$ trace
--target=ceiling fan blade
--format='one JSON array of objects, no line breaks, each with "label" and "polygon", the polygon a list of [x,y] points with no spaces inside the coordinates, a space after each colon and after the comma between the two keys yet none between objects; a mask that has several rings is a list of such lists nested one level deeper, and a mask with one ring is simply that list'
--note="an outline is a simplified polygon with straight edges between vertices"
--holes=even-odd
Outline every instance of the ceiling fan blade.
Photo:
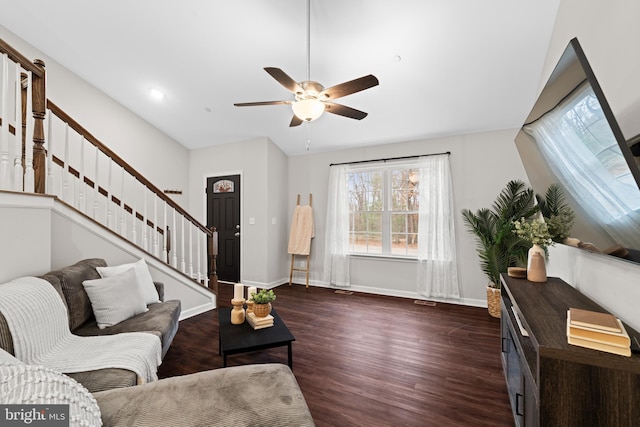
[{"label": "ceiling fan blade", "polygon": [[361,120],[366,117],[368,113],[349,107],[339,104],[331,102],[323,102],[325,106],[325,111],[334,114],[358,120]]},{"label": "ceiling fan blade", "polygon": [[272,105],[291,104],[294,102],[292,101],[265,101],[261,102],[256,102],[238,103],[234,103],[234,106],[240,107],[247,106],[257,106]]},{"label": "ceiling fan blade", "polygon": [[333,86],[322,91],[320,95],[320,99],[324,98],[329,99],[335,99],[377,86],[379,83],[378,79],[372,75],[368,75],[356,79]]},{"label": "ceiling fan blade", "polygon": [[303,122],[303,120],[299,118],[295,115],[293,115],[289,127],[293,127],[301,125]]},{"label": "ceiling fan blade", "polygon": [[268,73],[283,86],[289,91],[295,94],[300,94],[304,93],[304,89],[294,80],[283,71],[281,69],[273,67],[265,67],[264,70]]}]

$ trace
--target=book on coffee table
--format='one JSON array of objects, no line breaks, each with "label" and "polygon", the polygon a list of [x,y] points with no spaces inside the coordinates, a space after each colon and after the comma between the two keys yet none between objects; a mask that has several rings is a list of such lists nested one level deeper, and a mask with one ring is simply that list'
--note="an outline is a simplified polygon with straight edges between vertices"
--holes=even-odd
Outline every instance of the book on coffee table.
[{"label": "book on coffee table", "polygon": [[246,318],[247,322],[252,326],[254,330],[265,328],[273,326],[274,322],[274,317],[270,315],[263,317],[258,317],[253,313],[247,313]]}]

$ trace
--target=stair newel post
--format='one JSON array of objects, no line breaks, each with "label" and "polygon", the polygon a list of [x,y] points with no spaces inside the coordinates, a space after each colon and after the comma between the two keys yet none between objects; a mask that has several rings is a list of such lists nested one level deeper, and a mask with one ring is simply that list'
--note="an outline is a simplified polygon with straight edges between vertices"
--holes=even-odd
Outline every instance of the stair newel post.
[{"label": "stair newel post", "polygon": [[169,265],[168,252],[168,238],[169,238],[168,234],[167,211],[168,203],[165,199],[164,203],[163,214],[164,219],[163,222],[163,228],[165,231],[163,234],[163,240],[162,255],[161,259]]},{"label": "stair newel post", "polygon": [[176,248],[173,247],[173,242],[175,242],[176,232],[177,232],[176,221],[176,215],[177,213],[175,208],[172,208],[173,213],[172,218],[172,228],[173,232],[172,239],[170,242],[170,246],[171,245],[169,249],[172,255],[171,264],[171,266],[177,269],[177,252]]},{"label": "stair newel post", "polygon": [[21,73],[21,69],[20,64],[15,64],[15,74],[16,78],[15,83],[14,114],[15,122],[14,149],[13,162],[14,166],[13,185],[13,189],[17,191],[22,191],[26,189],[25,186],[24,165],[25,161],[26,129],[27,125],[26,120],[28,108],[27,106],[28,94],[28,87],[23,85],[23,81],[27,78],[26,74]]},{"label": "stair newel post", "polygon": [[[35,129],[35,113],[33,118],[26,113],[30,108],[33,112],[32,106],[33,102],[33,74],[29,71],[25,76],[23,83],[23,91],[26,95],[24,110],[23,121],[22,148],[24,152],[24,162],[21,164],[24,175],[24,191],[29,192],[35,192],[35,181],[34,158],[36,146],[34,139]],[[44,149],[42,144],[44,143],[44,129],[42,129],[42,134],[40,148],[42,153],[41,166],[41,189],[39,193],[45,193],[45,175],[44,171],[46,158],[44,155]],[[43,126],[44,113],[43,111],[41,126]]]},{"label": "stair newel post", "polygon": [[71,173],[69,163],[69,124],[65,122],[64,156],[63,163],[64,167],[63,171],[62,188],[63,200],[69,203],[71,199],[69,192],[70,192],[69,185],[69,178]]},{"label": "stair newel post", "polygon": [[47,148],[48,152],[47,161],[47,179],[45,191],[49,194],[53,194],[54,190],[53,178],[53,113],[49,110],[48,112],[47,125],[48,129],[47,140]]},{"label": "stair newel post", "polygon": [[8,92],[9,82],[8,78],[9,62],[8,56],[6,53],[2,55],[2,81],[1,85],[2,93],[1,105],[2,109],[2,126],[0,130],[0,189],[5,190],[10,189],[9,151],[9,124],[7,111],[8,109]]},{"label": "stair newel post", "polygon": [[217,266],[218,244],[218,232],[216,231],[216,227],[213,226],[209,228],[211,232],[208,236],[208,246],[209,270],[209,288],[213,290],[216,295],[218,294],[218,285]]},{"label": "stair newel post", "polygon": [[41,75],[33,75],[32,84],[30,85],[33,89],[32,96],[32,111],[34,120],[33,127],[33,149],[34,189],[36,193],[45,194],[45,181],[46,153],[44,147],[45,140],[44,136],[44,121],[46,114],[46,83],[45,62],[39,59],[35,59],[32,63],[43,71]]},{"label": "stair newel post", "polygon": [[172,230],[168,224],[167,223],[165,231],[166,241],[166,262],[167,264],[172,266],[171,256],[172,250],[172,237],[171,230]]}]

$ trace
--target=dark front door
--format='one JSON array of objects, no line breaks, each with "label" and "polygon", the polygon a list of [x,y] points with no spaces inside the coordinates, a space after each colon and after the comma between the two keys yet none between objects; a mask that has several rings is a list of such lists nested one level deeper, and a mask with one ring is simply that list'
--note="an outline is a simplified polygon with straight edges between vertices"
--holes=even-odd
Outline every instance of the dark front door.
[{"label": "dark front door", "polygon": [[215,226],[218,232],[218,248],[217,267],[218,279],[222,281],[240,282],[240,175],[235,175],[228,176],[212,177],[207,178],[207,227]]}]

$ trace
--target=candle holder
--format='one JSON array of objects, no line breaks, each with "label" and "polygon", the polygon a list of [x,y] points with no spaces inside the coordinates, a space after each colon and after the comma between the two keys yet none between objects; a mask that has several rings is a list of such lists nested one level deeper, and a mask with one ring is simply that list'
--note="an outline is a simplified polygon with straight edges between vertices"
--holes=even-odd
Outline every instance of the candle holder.
[{"label": "candle holder", "polygon": [[235,298],[231,300],[231,304],[233,305],[233,309],[231,311],[231,323],[237,325],[244,323],[245,319],[245,311],[243,307],[245,300],[243,299],[235,299]]},{"label": "candle holder", "polygon": [[246,309],[246,314],[253,313],[253,307],[254,303],[253,300],[247,300],[246,303],[247,308]]}]

